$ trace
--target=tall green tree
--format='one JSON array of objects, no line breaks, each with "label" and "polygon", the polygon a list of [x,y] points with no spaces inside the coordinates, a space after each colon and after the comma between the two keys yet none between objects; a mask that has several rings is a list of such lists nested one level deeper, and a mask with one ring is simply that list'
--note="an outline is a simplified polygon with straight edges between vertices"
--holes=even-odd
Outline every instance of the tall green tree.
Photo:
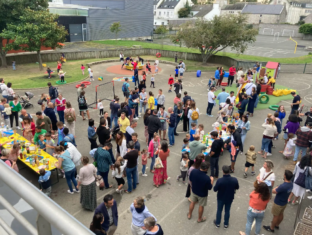
[{"label": "tall green tree", "polygon": [[[23,13],[25,9],[25,8],[29,8],[35,11],[40,10],[47,9],[48,5],[48,0],[35,0],[37,1],[31,0],[0,0],[0,35],[7,27],[7,25],[12,24],[18,24],[20,21],[20,17]],[[3,40],[5,44],[9,44],[9,39],[5,39],[0,36],[0,56],[2,64],[3,67],[7,67],[6,57],[7,51],[7,49],[2,47],[2,42]]]},{"label": "tall green tree", "polygon": [[191,12],[191,8],[188,2],[189,1],[187,1],[184,7],[179,10],[178,13],[178,17],[181,18],[185,18],[189,16]]},{"label": "tall green tree", "polygon": [[208,61],[209,57],[226,48],[230,48],[238,53],[243,53],[247,48],[249,44],[256,41],[257,30],[248,28],[246,16],[242,14],[235,15],[230,14],[232,15],[216,16],[211,20],[209,21],[198,19],[195,23],[189,22],[181,26],[177,36],[181,38],[186,46],[190,48],[198,48],[202,56],[202,60],[204,64]]},{"label": "tall green tree", "polygon": [[110,27],[110,31],[115,34],[116,39],[117,41],[118,35],[118,34],[121,30],[121,26],[120,22],[114,22]]},{"label": "tall green tree", "polygon": [[312,35],[312,24],[302,24],[299,28],[299,33],[301,33],[307,35]]},{"label": "tall green tree", "polygon": [[9,24],[5,30],[0,34],[0,36],[6,39],[10,39],[14,41],[13,42],[5,46],[5,50],[17,49],[21,49],[27,51],[36,51],[37,53],[40,71],[43,69],[41,55],[40,51],[42,46],[54,48],[61,48],[62,46],[58,44],[65,42],[65,38],[68,33],[64,26],[61,26],[57,24],[58,15],[52,14],[47,10],[35,11],[27,8],[22,15],[18,24]]}]

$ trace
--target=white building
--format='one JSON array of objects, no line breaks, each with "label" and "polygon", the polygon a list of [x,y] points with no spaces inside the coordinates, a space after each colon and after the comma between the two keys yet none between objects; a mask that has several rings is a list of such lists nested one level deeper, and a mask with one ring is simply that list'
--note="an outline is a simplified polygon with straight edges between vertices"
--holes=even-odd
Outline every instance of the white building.
[{"label": "white building", "polygon": [[215,17],[213,16],[219,16],[221,12],[221,9],[219,4],[210,4],[208,5],[196,5],[192,6],[192,8],[191,13],[194,18],[202,18],[207,20],[211,20]]}]

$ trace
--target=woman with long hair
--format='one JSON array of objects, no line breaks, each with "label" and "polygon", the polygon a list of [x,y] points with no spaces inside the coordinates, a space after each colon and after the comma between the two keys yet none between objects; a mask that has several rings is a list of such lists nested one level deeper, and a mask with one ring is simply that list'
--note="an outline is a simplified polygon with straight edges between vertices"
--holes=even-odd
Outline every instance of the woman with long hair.
[{"label": "woman with long hair", "polygon": [[176,131],[178,125],[180,121],[181,117],[183,113],[182,102],[178,102],[177,104],[177,108],[175,110],[176,117],[176,121],[174,131],[174,135],[178,136],[178,133]]},{"label": "woman with long hair", "polygon": [[191,100],[187,100],[183,108],[183,130],[184,132],[188,132],[190,131],[189,128],[189,123],[188,112],[190,108]]},{"label": "woman with long hair", "polygon": [[247,220],[245,232],[239,231],[240,235],[250,235],[252,227],[252,225],[255,220],[255,234],[260,234],[261,226],[261,224],[263,220],[265,212],[265,210],[270,199],[270,195],[268,186],[264,183],[263,182],[261,183],[256,185],[255,190],[250,193],[249,208],[247,214]]},{"label": "woman with long hair", "polygon": [[69,129],[69,133],[74,135],[75,137],[75,126],[76,118],[75,109],[74,109],[69,101],[66,102],[66,107],[64,111],[64,115],[65,123],[66,127]]},{"label": "woman with long hair", "polygon": [[146,143],[148,143],[149,136],[148,131],[148,127],[147,120],[151,113],[151,110],[148,108],[147,108],[143,117],[143,118],[145,129],[144,135],[146,139]]},{"label": "woman with long hair", "polygon": [[163,132],[163,140],[167,140],[166,138],[167,122],[167,121],[169,117],[168,113],[165,111],[165,107],[163,106],[162,105],[159,109],[157,116],[158,116],[159,120],[160,120],[161,126],[159,130],[159,135],[161,139],[161,132]]},{"label": "woman with long hair", "polygon": [[13,145],[13,146],[10,152],[8,159],[13,162],[15,162],[14,167],[13,165],[13,169],[17,172],[19,172],[19,169],[17,165],[17,161],[19,156],[20,146],[20,145],[16,143],[14,144]]},{"label": "woman with long hair", "polygon": [[155,168],[153,180],[154,182],[154,184],[158,189],[159,185],[165,184],[168,179],[167,170],[167,157],[169,157],[170,151],[168,148],[168,144],[166,142],[162,142],[161,145],[161,147],[157,154],[162,162],[163,168]]},{"label": "woman with long hair", "polygon": [[247,97],[249,98],[247,110],[248,116],[250,113],[250,117],[253,117],[254,110],[254,106],[257,98],[257,94],[256,89],[255,87],[252,87],[252,92],[250,96]]},{"label": "woman with long hair", "polygon": [[119,156],[123,157],[127,152],[126,139],[124,135],[121,131],[117,131],[119,132],[116,135],[115,142],[116,140],[117,150],[117,155],[116,159]]},{"label": "woman with long hair", "polygon": [[283,120],[284,119],[286,115],[286,111],[283,105],[280,105],[277,110],[277,111],[279,114],[278,118],[279,118],[281,122],[281,126],[282,126]]},{"label": "woman with long hair", "polygon": [[[259,170],[260,172],[258,176],[257,177],[257,182],[258,184],[262,182],[266,183],[269,189],[270,195],[270,199],[272,195],[272,190],[274,186],[276,176],[275,175],[273,171],[274,165],[272,161],[270,160],[265,160],[265,161],[262,168]],[[256,185],[256,182],[255,183]]]},{"label": "woman with long hair", "polygon": [[198,119],[193,120],[192,117],[193,112],[196,111],[198,114],[199,116],[199,110],[196,106],[196,104],[193,100],[190,105],[190,108],[188,112],[188,115],[187,115],[189,119],[189,130],[191,130],[191,124],[194,123],[197,125],[198,123]]},{"label": "woman with long hair", "polygon": [[[244,145],[244,141],[245,141],[247,133],[250,129],[250,122],[248,121],[248,117],[245,115],[243,115],[241,119],[240,118],[237,124],[237,127],[241,128],[241,136],[242,146]],[[241,154],[243,154],[243,149],[241,149]]]},{"label": "woman with long hair", "polygon": [[34,136],[35,132],[35,125],[31,120],[29,117],[25,117],[21,123],[23,130],[23,137],[27,139],[30,143],[31,142]]},{"label": "woman with long hair", "polygon": [[106,233],[104,229],[103,231],[102,225],[104,222],[104,217],[102,213],[96,213],[93,217],[92,224],[91,222],[90,229],[93,233],[94,232],[95,235],[106,235]]},{"label": "woman with long hair", "polygon": [[153,173],[154,173],[153,167],[154,169],[155,160],[157,157],[160,147],[160,140],[158,133],[155,132],[153,136],[153,139],[150,141],[148,149],[149,154],[149,158],[151,158],[150,172]]},{"label": "woman with long hair", "polygon": [[264,129],[262,141],[261,151],[257,152],[262,155],[264,155],[261,157],[265,158],[268,156],[269,156],[273,155],[269,153],[269,146],[275,135],[276,133],[277,135],[277,128],[272,118],[267,118],[266,123],[262,124],[262,126],[265,130]]}]

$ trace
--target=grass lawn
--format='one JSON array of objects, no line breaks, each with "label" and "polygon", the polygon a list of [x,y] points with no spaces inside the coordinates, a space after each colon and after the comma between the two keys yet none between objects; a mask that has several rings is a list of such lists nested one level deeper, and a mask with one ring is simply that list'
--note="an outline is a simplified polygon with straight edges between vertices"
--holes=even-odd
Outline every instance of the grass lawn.
[{"label": "grass lawn", "polygon": [[[143,48],[148,48],[162,50],[167,50],[181,52],[199,53],[199,50],[190,48],[175,46],[157,44],[137,41],[125,40],[104,40],[102,41],[92,41],[92,43],[96,43],[109,45],[113,45],[117,47],[120,46],[131,47],[134,45],[139,45]],[[299,64],[312,63],[312,55],[308,55],[299,57],[291,58],[274,58],[257,56],[247,55],[240,55],[233,53],[218,52],[217,55],[223,56],[227,56],[238,60],[259,61],[264,62],[269,61],[278,62],[286,64]]]},{"label": "grass lawn", "polygon": [[[23,64],[16,66],[17,71],[13,71],[10,67],[5,69],[3,68],[0,69],[2,75],[5,79],[6,83],[11,82],[13,83],[12,89],[22,89],[35,88],[46,87],[48,82],[50,82],[54,85],[56,85],[56,81],[60,80],[57,74],[56,69],[56,62],[47,62],[47,66],[51,68],[54,72],[51,79],[47,79],[46,68],[40,72],[38,65],[34,63],[28,64]],[[96,61],[114,59],[119,59],[117,58],[99,58],[97,59],[75,60],[64,63],[62,68],[65,73],[66,71],[65,77],[65,81],[68,83],[82,80],[88,76],[87,67],[85,70],[85,74],[83,76],[80,68],[82,63],[86,66],[87,63]]]},{"label": "grass lawn", "polygon": [[[285,100],[292,100],[293,98],[293,96],[289,94],[290,95],[275,97],[277,96],[269,95],[269,102],[266,104],[262,104],[259,102],[256,109],[255,110],[265,109],[269,108],[270,105],[277,105],[280,101]],[[237,89],[234,85],[231,87],[225,87],[226,90],[229,94],[231,92],[229,91],[234,91],[236,95]],[[291,88],[276,84],[275,87],[277,89],[291,89]],[[220,87],[216,93],[215,91],[216,97],[221,91]],[[234,109],[237,110],[237,108]],[[273,109],[272,112],[274,112]],[[217,102],[218,104],[218,101]]]}]

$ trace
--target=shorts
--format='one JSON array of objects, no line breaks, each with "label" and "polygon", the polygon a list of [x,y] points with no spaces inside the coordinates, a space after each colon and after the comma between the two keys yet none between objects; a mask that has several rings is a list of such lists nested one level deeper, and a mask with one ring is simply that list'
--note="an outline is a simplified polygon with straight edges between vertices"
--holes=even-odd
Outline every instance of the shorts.
[{"label": "shorts", "polygon": [[183,76],[183,73],[180,73],[180,76]]},{"label": "shorts", "polygon": [[93,78],[93,76],[90,76],[90,78]]},{"label": "shorts", "polygon": [[125,182],[123,178],[116,178],[115,176],[115,178],[117,182],[118,186],[122,184],[123,186],[125,183]]},{"label": "shorts", "polygon": [[271,212],[273,215],[274,216],[278,216],[284,213],[285,207],[286,209],[287,204],[283,206],[278,205],[274,203],[273,204]]},{"label": "shorts", "polygon": [[175,77],[178,77],[178,74],[175,74]]},{"label": "shorts", "polygon": [[195,194],[192,192],[191,193],[190,200],[195,203],[198,202],[199,206],[206,206],[207,204],[207,197],[200,197]]},{"label": "shorts", "polygon": [[249,168],[250,167],[254,167],[254,164],[252,164],[248,162],[246,162],[245,165],[245,167]]},{"label": "shorts", "polygon": [[124,97],[129,98],[130,93],[127,91],[122,93],[124,94]]},{"label": "shorts", "polygon": [[239,150],[236,150],[236,153],[234,157],[234,161],[232,158],[232,156],[230,153],[231,161],[232,162],[236,162],[237,157],[239,152]]}]

